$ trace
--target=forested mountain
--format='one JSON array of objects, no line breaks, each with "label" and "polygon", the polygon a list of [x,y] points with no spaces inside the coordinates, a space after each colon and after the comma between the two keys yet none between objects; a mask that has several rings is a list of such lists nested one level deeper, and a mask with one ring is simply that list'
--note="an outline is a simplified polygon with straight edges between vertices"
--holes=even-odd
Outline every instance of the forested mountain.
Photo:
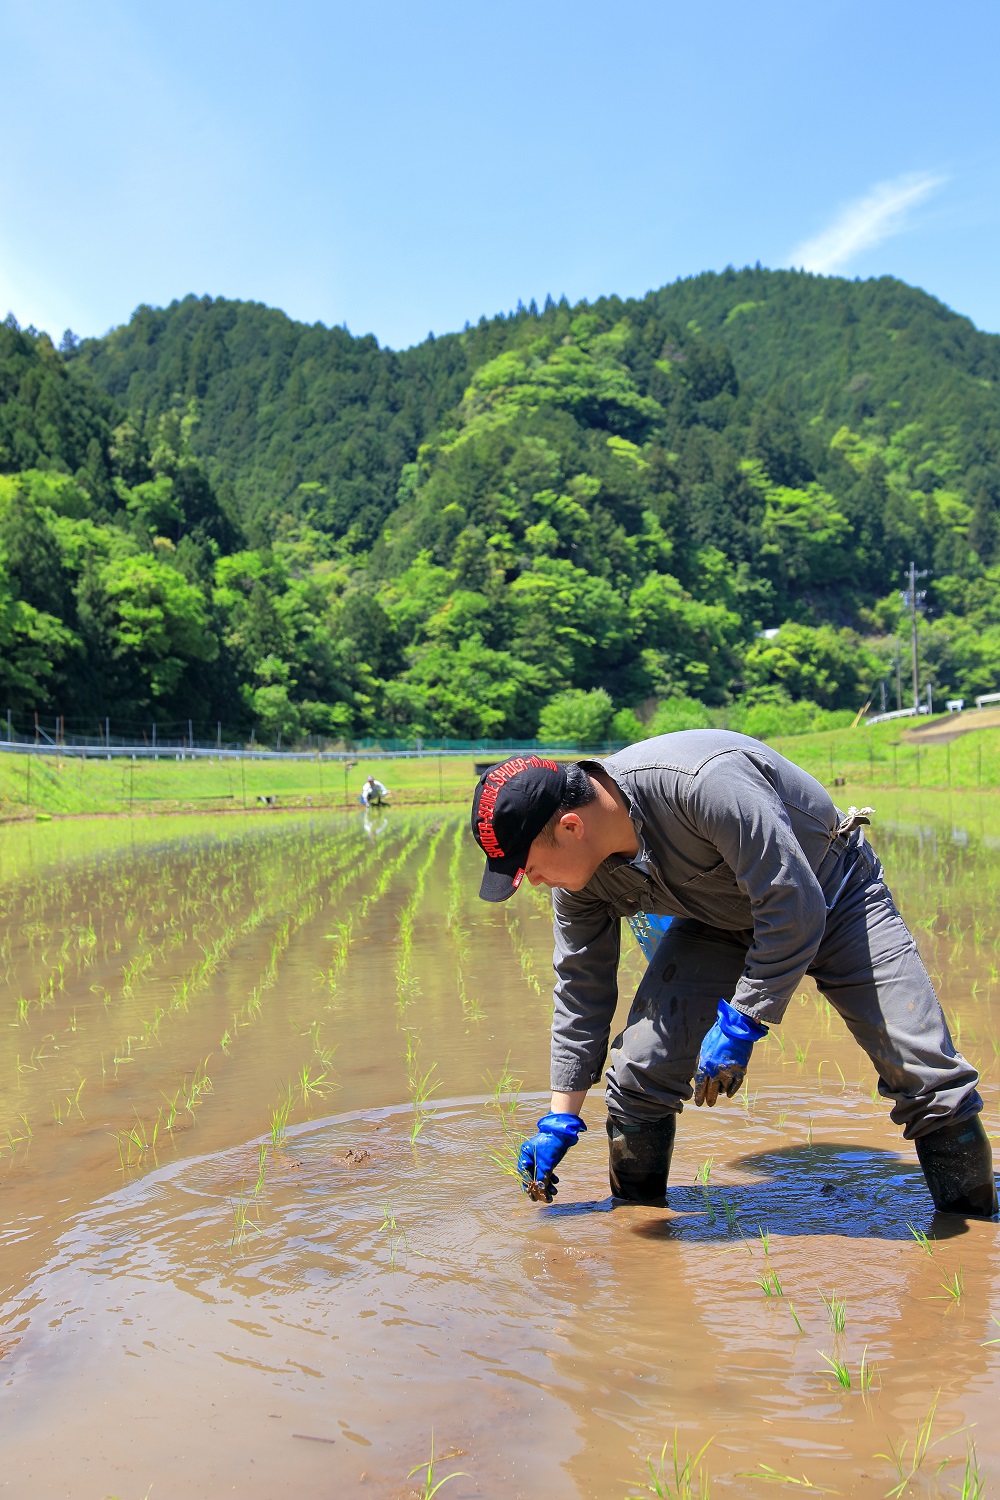
[{"label": "forested mountain", "polygon": [[936,690],[971,694],[1000,684],[1000,340],[892,278],[862,282],[756,269],[680,281],[640,300],[533,306],[401,352],[253,304],[190,297],[164,310],[145,308],[101,341],[51,343],[8,322],[0,333],[0,617],[1,671],[15,710],[210,720],[275,733],[467,735],[574,731],[593,740],[727,713],[733,723],[808,722],[815,709],[856,709],[889,669],[902,571],[911,558],[930,572],[922,651]]}]

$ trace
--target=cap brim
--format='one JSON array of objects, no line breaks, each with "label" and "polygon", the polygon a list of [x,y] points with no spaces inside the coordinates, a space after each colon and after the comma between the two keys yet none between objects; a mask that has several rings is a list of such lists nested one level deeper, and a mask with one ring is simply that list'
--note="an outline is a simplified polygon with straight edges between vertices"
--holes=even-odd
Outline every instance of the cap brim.
[{"label": "cap brim", "polygon": [[513,895],[521,882],[528,854],[527,849],[520,855],[507,856],[498,860],[488,860],[483,877],[479,894],[481,899],[491,902],[503,902]]}]

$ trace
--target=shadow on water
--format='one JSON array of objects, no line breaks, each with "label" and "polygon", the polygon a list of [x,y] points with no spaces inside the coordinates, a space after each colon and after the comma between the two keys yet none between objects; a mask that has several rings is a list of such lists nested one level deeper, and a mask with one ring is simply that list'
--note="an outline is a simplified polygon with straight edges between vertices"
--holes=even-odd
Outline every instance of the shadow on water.
[{"label": "shadow on water", "polygon": [[[821,1143],[772,1149],[739,1157],[730,1164],[734,1169],[758,1176],[755,1182],[668,1187],[667,1218],[646,1218],[631,1226],[633,1233],[646,1239],[715,1240],[743,1232],[741,1227],[763,1225],[775,1236],[832,1236],[859,1240],[883,1239],[913,1242],[915,1229],[938,1242],[968,1234],[968,1223],[963,1217],[937,1213],[932,1207],[920,1167],[906,1163],[894,1152],[857,1145]],[[619,1210],[631,1213],[633,1206],[611,1198],[579,1203],[553,1204],[544,1210],[546,1217],[567,1218]]]}]

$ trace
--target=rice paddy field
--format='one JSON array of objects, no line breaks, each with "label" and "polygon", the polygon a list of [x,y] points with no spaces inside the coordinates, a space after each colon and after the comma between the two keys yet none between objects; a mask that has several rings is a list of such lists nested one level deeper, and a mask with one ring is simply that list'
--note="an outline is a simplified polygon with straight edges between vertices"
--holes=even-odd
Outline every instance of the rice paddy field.
[{"label": "rice paddy field", "polygon": [[[600,1090],[584,1108],[590,1129],[564,1163],[554,1204],[529,1203],[511,1173],[518,1143],[546,1107],[551,932],[547,898],[526,888],[499,908],[477,901],[480,862],[463,806],[361,809],[6,824],[0,831],[0,1235],[0,1493],[20,1497],[376,1496],[502,1497],[758,1496],[786,1488],[869,1497],[1000,1494],[1000,1261],[997,1226],[935,1217],[912,1148],[897,1137],[867,1060],[808,982],[755,1058],[738,1099],[681,1117],[667,1210],[611,1205]],[[981,1067],[987,1131],[1000,1139],[1000,825],[994,793],[943,800],[911,791],[880,795],[873,837],[939,989],[958,1044]],[[642,971],[639,950],[625,945],[621,1016]],[[839,800],[875,800],[848,786]]]}]

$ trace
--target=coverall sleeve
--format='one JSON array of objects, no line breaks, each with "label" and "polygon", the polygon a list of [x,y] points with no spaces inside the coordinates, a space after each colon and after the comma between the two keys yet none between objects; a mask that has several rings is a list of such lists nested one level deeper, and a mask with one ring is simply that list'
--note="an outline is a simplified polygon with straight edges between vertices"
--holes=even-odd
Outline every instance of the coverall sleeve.
[{"label": "coverall sleeve", "polygon": [[617,972],[620,954],[620,920],[603,900],[557,889],[553,893],[555,951],[553,961],[556,976],[551,1045],[551,1086],[554,1091],[571,1092],[586,1089],[600,1080],[607,1052],[611,1026],[618,998]]},{"label": "coverall sleeve", "polygon": [[696,775],[685,811],[696,831],[715,846],[751,903],[754,938],[732,1000],[733,1007],[763,1024],[779,1024],[801,978],[816,955],[825,930],[827,910],[823,891],[796,837],[783,802],[761,771],[743,753],[720,756]]}]

